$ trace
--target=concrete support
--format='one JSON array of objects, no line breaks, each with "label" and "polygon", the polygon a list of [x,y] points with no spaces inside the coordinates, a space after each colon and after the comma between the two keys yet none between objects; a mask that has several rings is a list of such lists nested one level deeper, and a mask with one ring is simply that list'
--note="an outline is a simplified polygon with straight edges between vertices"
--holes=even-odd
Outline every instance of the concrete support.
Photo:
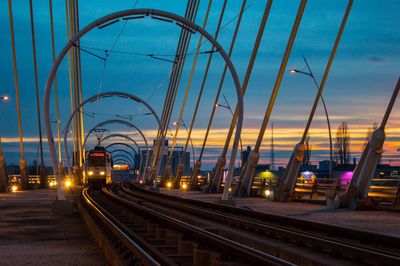
[{"label": "concrete support", "polygon": [[180,186],[180,182],[183,172],[184,168],[184,164],[181,162],[180,164],[179,162],[177,169],[174,180],[174,186],[175,188],[179,188]]},{"label": "concrete support", "polygon": [[370,140],[367,145],[357,166],[354,171],[351,181],[345,193],[336,196],[335,201],[335,207],[346,207],[352,209],[357,209],[360,202],[367,199],[370,186],[375,172],[376,166],[383,151],[383,144],[385,140],[386,135],[383,129],[378,128],[372,135]]},{"label": "concrete support", "polygon": [[259,159],[260,155],[261,154],[257,151],[252,150],[248,158],[244,168],[241,173],[240,179],[242,183],[238,185],[238,196],[243,196],[250,195],[252,185],[254,177],[254,173],[257,166]]},{"label": "concrete support", "polygon": [[39,167],[40,168],[39,172],[40,170],[40,187],[43,188],[48,188],[48,183],[46,167],[44,163],[41,163]]},{"label": "concrete support", "polygon": [[81,166],[75,164],[74,166],[73,164],[73,177],[72,175],[73,183],[76,184],[83,184],[83,172],[82,167],[79,167]]},{"label": "concrete support", "polygon": [[192,175],[190,181],[190,188],[192,189],[196,186],[198,175],[199,175],[202,164],[201,160],[197,160],[194,167]]},{"label": "concrete support", "polygon": [[168,159],[167,163],[164,168],[164,171],[162,179],[162,183],[166,182],[165,181],[165,180],[169,180],[170,178],[170,167],[169,162],[170,162]]},{"label": "concrete support", "polygon": [[383,145],[386,136],[384,130],[390,115],[396,99],[400,90],[400,78],[398,78],[397,82],[383,118],[380,127],[374,131],[369,141],[353,174],[352,179],[345,193],[341,195],[337,195],[335,199],[335,207],[347,207],[351,209],[357,209],[362,201],[367,199],[370,186],[375,170],[376,166],[383,151]]},{"label": "concrete support", "polygon": [[295,147],[292,154],[285,172],[280,184],[276,199],[280,201],[285,201],[294,195],[293,194],[297,179],[300,169],[306,147],[305,147],[304,143],[298,143]]},{"label": "concrete support", "polygon": [[225,156],[220,156],[217,161],[214,177],[210,184],[209,191],[211,193],[218,193],[218,189],[220,188],[222,180],[222,178],[226,163],[226,159]]},{"label": "concrete support", "polygon": [[28,189],[29,187],[29,179],[26,163],[26,161],[23,157],[21,160],[20,158],[20,172],[21,184],[23,189]]}]

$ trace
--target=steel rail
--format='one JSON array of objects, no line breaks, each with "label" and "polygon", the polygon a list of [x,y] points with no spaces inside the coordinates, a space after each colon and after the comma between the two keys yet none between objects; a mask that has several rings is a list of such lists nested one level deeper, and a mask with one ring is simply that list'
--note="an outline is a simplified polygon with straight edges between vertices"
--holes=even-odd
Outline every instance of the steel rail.
[{"label": "steel rail", "polygon": [[187,234],[201,241],[213,246],[219,250],[226,252],[231,256],[240,258],[242,260],[253,263],[262,263],[259,265],[293,265],[293,264],[284,260],[244,245],[213,233],[197,227],[162,213],[156,211],[118,196],[105,188],[103,188],[103,193],[111,200],[116,201],[119,206],[125,206],[130,210],[136,210],[140,212],[145,213],[147,217],[152,217],[157,220],[162,222],[163,226],[167,225],[168,226],[177,229],[179,232]]},{"label": "steel rail", "polygon": [[[357,254],[358,258],[366,258],[383,263],[389,263],[396,264],[400,263],[400,253],[395,253],[361,244],[352,243],[326,236],[320,234],[341,234],[340,237],[353,238],[361,241],[367,241],[373,244],[381,243],[386,246],[391,247],[398,246],[400,242],[400,238],[395,236],[369,232],[355,229],[345,228],[318,222],[311,222],[306,220],[267,213],[262,213],[229,206],[197,201],[153,192],[138,188],[138,192],[134,192],[122,186],[123,192],[150,202],[154,202],[163,206],[183,211],[188,214],[191,214],[214,220],[227,225],[234,225],[240,228],[250,228],[256,232],[264,232],[265,235],[270,236],[278,235],[280,239],[291,239],[296,241],[309,243],[317,247],[329,249],[337,249],[342,255],[344,250],[347,255]],[[310,230],[317,231],[317,234],[303,231]],[[293,227],[302,228],[299,230],[292,229]]]},{"label": "steel rail", "polygon": [[93,199],[89,194],[87,187],[82,192],[81,196],[85,204],[85,206],[97,219],[99,221],[117,237],[131,253],[135,255],[146,265],[161,265],[148,253],[126,233],[125,227],[114,217],[97,203]]}]

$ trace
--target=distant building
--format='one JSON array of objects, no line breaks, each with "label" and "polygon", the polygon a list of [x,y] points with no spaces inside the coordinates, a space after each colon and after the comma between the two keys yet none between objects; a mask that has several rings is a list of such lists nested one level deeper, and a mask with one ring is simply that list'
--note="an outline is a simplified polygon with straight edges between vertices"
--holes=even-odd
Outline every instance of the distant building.
[{"label": "distant building", "polygon": [[[323,161],[319,161],[319,170],[322,172],[327,171],[325,172],[329,172],[330,164],[330,160],[321,160]],[[333,170],[336,166],[336,162],[334,161],[332,161],[332,168]]]},{"label": "distant building", "polygon": [[[192,170],[190,166],[190,152],[185,152],[184,156],[183,153],[183,147],[177,146],[175,146],[174,149],[170,163],[170,175],[171,175],[175,174],[177,169],[180,158],[183,156],[183,165],[184,163],[183,175],[191,175]],[[167,139],[164,143],[163,155],[162,158],[160,170],[160,175],[162,175],[164,171],[165,167],[167,163],[170,150],[169,144]],[[142,147],[141,148],[141,154],[143,158],[143,162],[142,169],[144,168],[147,154],[147,152],[146,148]],[[153,147],[149,147],[149,166],[150,166],[154,148],[156,141],[155,139],[153,142]]]},{"label": "distant building", "polygon": [[243,167],[247,161],[251,152],[251,147],[249,146],[248,145],[246,150],[241,152],[241,167]]}]

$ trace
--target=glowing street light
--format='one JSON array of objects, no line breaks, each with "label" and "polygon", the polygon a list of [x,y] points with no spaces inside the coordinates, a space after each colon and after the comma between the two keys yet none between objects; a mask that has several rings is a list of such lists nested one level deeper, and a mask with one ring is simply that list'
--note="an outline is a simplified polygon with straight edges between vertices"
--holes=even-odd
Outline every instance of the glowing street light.
[{"label": "glowing street light", "polygon": [[[332,178],[332,167],[333,153],[333,149],[332,138],[330,122],[328,112],[326,106],[325,101],[322,95],[321,94],[321,99],[325,113],[327,121],[328,129],[329,133],[330,149],[330,154],[329,173],[329,177]],[[303,74],[312,78],[312,80],[313,80],[317,90],[319,90],[319,85],[315,78],[313,73],[305,57],[303,55],[303,59],[309,72],[304,71],[296,69],[292,69],[291,68],[290,73],[294,74],[297,73]]]},{"label": "glowing street light", "polygon": [[9,100],[9,96],[0,96],[0,99],[5,101]]},{"label": "glowing street light", "polygon": [[[226,104],[225,105],[223,104],[217,103],[216,102],[215,107],[219,108],[218,107],[226,108],[225,109],[229,110],[233,118],[234,114],[230,105],[224,94],[223,93],[223,97]],[[243,152],[243,147],[241,137],[239,140],[241,148],[241,152]]]}]

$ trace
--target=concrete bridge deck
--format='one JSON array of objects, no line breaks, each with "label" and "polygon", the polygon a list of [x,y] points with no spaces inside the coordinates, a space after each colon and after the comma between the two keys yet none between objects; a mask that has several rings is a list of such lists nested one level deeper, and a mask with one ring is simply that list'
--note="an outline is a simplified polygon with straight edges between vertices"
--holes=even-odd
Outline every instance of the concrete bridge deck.
[{"label": "concrete bridge deck", "polygon": [[0,265],[102,265],[108,265],[103,255],[99,250],[97,245],[92,239],[78,213],[70,216],[56,216],[51,213],[51,204],[54,200],[56,196],[56,190],[41,190],[19,191],[15,193],[0,194]]}]

